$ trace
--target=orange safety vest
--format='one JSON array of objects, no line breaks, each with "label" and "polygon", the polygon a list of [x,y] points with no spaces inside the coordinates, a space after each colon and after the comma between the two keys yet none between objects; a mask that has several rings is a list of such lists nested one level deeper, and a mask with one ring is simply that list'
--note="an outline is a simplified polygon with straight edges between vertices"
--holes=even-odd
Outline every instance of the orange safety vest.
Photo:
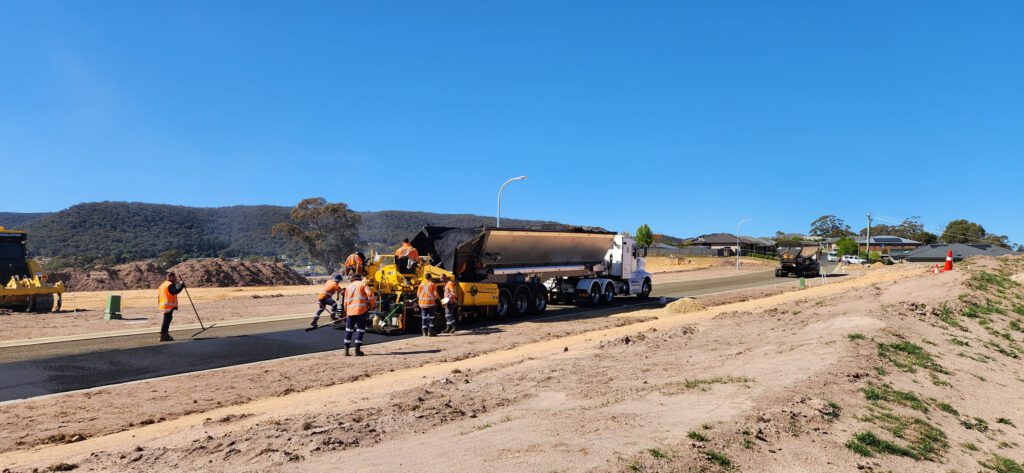
[{"label": "orange safety vest", "polygon": [[332,279],[333,280],[328,280],[319,296],[318,295],[318,300],[324,300],[329,297],[333,294],[340,293],[341,289],[342,289],[338,283]]},{"label": "orange safety vest", "polygon": [[421,308],[435,307],[436,305],[438,297],[437,288],[434,283],[427,281],[423,281],[420,285],[417,292],[418,298],[418,303]]},{"label": "orange safety vest", "polygon": [[449,304],[456,304],[458,301],[456,289],[455,285],[453,281],[449,281],[445,284],[444,291],[444,297],[449,299]]},{"label": "orange safety vest", "polygon": [[170,292],[170,288],[172,284],[170,281],[164,281],[160,286],[158,290],[159,297],[158,306],[160,310],[165,310],[177,309],[178,307],[177,295]]},{"label": "orange safety vest", "polygon": [[345,267],[362,267],[363,263],[362,259],[356,254],[352,254],[347,257],[345,263]]},{"label": "orange safety vest", "polygon": [[395,253],[396,257],[406,257],[410,259],[418,259],[419,255],[418,251],[410,244],[403,243],[401,247]]},{"label": "orange safety vest", "polygon": [[374,305],[372,289],[363,281],[354,281],[345,289],[346,293],[345,310],[347,316],[356,316],[365,314]]}]

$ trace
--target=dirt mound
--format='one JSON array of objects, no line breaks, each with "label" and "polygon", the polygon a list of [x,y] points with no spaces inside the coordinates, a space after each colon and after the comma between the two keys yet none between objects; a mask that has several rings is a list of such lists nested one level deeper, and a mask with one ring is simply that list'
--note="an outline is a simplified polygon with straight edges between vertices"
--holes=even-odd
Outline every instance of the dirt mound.
[{"label": "dirt mound", "polygon": [[[170,269],[194,287],[226,287],[249,286],[300,285],[309,284],[308,280],[283,264],[238,261],[218,259],[188,260]],[[151,261],[138,261],[110,267],[98,267],[86,270],[80,269],[69,269],[49,274],[50,280],[63,282],[69,291],[101,291],[155,288],[166,278],[167,271],[160,269]]]},{"label": "dirt mound", "polygon": [[219,259],[202,259],[200,260],[188,260],[173,267],[169,270],[174,272],[190,286],[203,287],[269,286],[284,285],[298,285],[309,284],[309,280],[288,268],[282,263],[271,263],[253,262]]},{"label": "dirt mound", "polygon": [[52,281],[61,281],[70,291],[124,290],[157,287],[167,274],[150,261],[138,261],[110,267],[98,267],[86,270],[80,269],[72,269],[51,273],[49,276]]},{"label": "dirt mound", "polygon": [[667,305],[666,308],[675,313],[687,313],[700,311],[706,309],[706,307],[692,298],[687,297],[679,299]]}]

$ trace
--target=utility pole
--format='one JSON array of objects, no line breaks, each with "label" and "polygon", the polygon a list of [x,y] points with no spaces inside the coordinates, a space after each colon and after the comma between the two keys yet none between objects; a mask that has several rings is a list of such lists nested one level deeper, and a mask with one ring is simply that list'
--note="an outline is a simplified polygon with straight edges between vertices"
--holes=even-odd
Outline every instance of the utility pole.
[{"label": "utility pole", "polygon": [[870,210],[867,215],[867,231],[866,248],[867,248],[866,259],[867,263],[870,264],[871,230],[871,222],[872,220]]}]

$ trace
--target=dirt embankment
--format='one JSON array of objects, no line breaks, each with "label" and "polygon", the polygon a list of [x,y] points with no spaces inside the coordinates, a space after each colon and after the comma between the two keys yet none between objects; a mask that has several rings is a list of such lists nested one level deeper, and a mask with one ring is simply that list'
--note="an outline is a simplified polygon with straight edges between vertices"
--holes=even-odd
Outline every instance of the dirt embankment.
[{"label": "dirt embankment", "polygon": [[[309,284],[308,280],[283,264],[279,263],[252,262],[220,259],[196,259],[183,262],[169,269],[193,287],[283,286]],[[168,271],[159,268],[151,261],[139,261],[110,267],[99,267],[87,270],[72,269],[51,273],[50,280],[63,282],[70,291],[92,291],[146,289],[155,288],[164,280]]]}]

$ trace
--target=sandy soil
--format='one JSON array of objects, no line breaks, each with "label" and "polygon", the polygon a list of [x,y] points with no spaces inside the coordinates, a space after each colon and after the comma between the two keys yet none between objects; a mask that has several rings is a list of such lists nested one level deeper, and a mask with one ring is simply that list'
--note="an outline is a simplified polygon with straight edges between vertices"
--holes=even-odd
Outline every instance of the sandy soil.
[{"label": "sandy soil", "polygon": [[[715,268],[735,268],[735,258],[707,257],[647,257],[646,262],[646,270],[652,274],[693,271]],[[741,257],[741,269],[762,270],[774,268],[776,264],[774,261],[768,261],[764,259]]]},{"label": "sandy soil", "polygon": [[[65,294],[62,311],[58,313],[42,314],[8,313],[0,317],[4,330],[0,332],[0,341],[16,340],[67,335],[88,334],[147,328],[158,328],[161,321],[160,311],[156,309],[156,290],[127,290],[69,293]],[[312,314],[316,308],[315,298],[320,286],[297,286],[248,287],[238,288],[189,288],[189,293],[204,321],[208,323],[220,321],[297,314]],[[122,295],[122,320],[104,320],[104,313],[107,297],[111,294]],[[175,317],[176,323],[194,323],[195,319],[187,298],[182,294],[179,298],[180,309]]]}]

